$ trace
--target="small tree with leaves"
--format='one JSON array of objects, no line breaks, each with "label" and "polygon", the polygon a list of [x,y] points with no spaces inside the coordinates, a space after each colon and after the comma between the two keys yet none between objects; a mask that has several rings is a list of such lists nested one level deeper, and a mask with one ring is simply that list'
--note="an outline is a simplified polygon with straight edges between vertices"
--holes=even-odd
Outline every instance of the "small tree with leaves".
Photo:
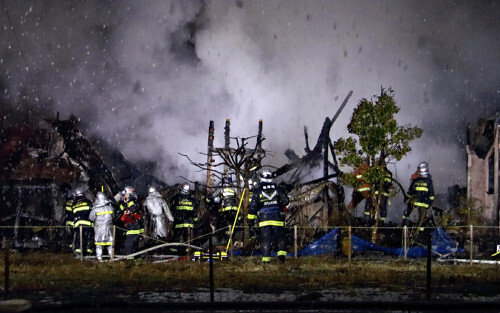
[{"label": "small tree with leaves", "polygon": [[[415,139],[421,137],[423,130],[417,127],[398,125],[395,116],[400,110],[394,99],[394,92],[390,87],[387,91],[382,87],[380,96],[375,95],[371,101],[363,97],[355,109],[350,122],[347,127],[348,131],[356,137],[341,138],[335,142],[334,147],[341,166],[348,166],[354,169],[360,168],[364,164],[368,164],[367,169],[363,176],[364,181],[372,186],[381,186],[385,178],[386,166],[389,162],[399,161],[411,150],[410,142]],[[371,188],[371,196],[375,213],[375,226],[378,225],[379,210],[382,193],[375,194],[374,188]],[[342,180],[344,184],[357,187],[359,183],[353,172],[349,173],[343,173]]]}]

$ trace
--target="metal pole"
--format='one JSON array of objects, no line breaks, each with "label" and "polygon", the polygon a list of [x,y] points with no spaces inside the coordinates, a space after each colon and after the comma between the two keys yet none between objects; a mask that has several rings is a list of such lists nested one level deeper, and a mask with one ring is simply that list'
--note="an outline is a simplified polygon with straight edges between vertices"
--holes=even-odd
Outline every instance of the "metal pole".
[{"label": "metal pole", "polygon": [[408,227],[405,225],[403,228],[404,248],[404,257],[405,261],[407,259],[408,245]]},{"label": "metal pole", "polygon": [[213,248],[212,237],[210,234],[209,239],[209,269],[210,289],[210,302],[214,302],[214,281],[213,262]]},{"label": "metal pole", "polygon": [[80,260],[83,261],[83,234],[82,225],[79,226],[80,242]]},{"label": "metal pole", "polygon": [[352,238],[351,234],[352,234],[351,226],[348,226],[348,264],[351,265],[352,251]]},{"label": "metal pole", "polygon": [[5,250],[4,255],[4,262],[5,260],[4,269],[4,280],[5,298],[7,298],[9,293],[9,279],[10,275],[9,270],[10,264],[9,253],[10,251],[9,242],[4,236],[3,240],[4,250]]},{"label": "metal pole", "polygon": [[298,233],[298,229],[297,225],[294,225],[294,256],[296,260],[297,258],[297,253],[298,253],[297,251],[298,246],[297,248]]},{"label": "metal pole", "polygon": [[189,255],[191,250],[189,246],[191,245],[191,240],[192,236],[193,228],[189,227],[187,227],[188,233],[188,238],[187,242],[188,244],[188,248],[186,250],[187,255]]},{"label": "metal pole", "polygon": [[116,225],[113,225],[113,237],[112,248],[112,252],[111,259],[114,259],[115,251],[116,235]]},{"label": "metal pole", "polygon": [[473,263],[473,225],[470,225],[470,249],[469,247],[470,251],[470,265],[474,264]]},{"label": "metal pole", "polygon": [[228,224],[229,234],[229,244],[228,242],[230,249],[230,255],[232,261],[233,259],[233,239],[232,241],[233,233],[233,229],[230,224],[229,226]]},{"label": "metal pole", "polygon": [[431,240],[432,236],[430,232],[427,235],[427,287],[427,299],[429,300],[431,297],[431,258],[432,252],[431,248],[432,248]]}]

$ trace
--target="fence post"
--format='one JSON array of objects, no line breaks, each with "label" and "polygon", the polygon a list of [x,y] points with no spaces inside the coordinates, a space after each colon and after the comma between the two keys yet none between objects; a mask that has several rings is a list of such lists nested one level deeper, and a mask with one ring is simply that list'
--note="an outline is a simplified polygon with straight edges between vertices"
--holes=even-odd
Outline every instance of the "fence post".
[{"label": "fence post", "polygon": [[229,231],[229,235],[230,251],[230,259],[233,260],[233,230],[231,225],[229,223],[228,227]]},{"label": "fence post", "polygon": [[10,246],[9,241],[5,238],[7,237],[3,237],[3,244],[5,252],[4,257],[5,264],[4,265],[4,279],[5,298],[7,299],[9,292],[9,285],[10,271],[9,273],[10,261],[9,256],[10,250]]},{"label": "fence post", "polygon": [[351,232],[352,234],[351,227],[351,226],[348,226],[348,264],[351,265],[352,249],[352,239]]},{"label": "fence post", "polygon": [[112,253],[110,257],[112,259],[114,259],[115,252],[116,236],[116,225],[113,225],[113,234],[112,249]]},{"label": "fence post", "polygon": [[294,225],[294,256],[296,260],[297,258],[297,254],[298,252],[297,253],[298,247],[297,243],[298,237],[298,230],[297,225]]},{"label": "fence post", "polygon": [[404,260],[407,260],[408,244],[408,228],[405,224],[405,226],[403,226],[403,240]]},{"label": "fence post", "polygon": [[80,243],[80,260],[83,261],[83,229],[81,224],[79,227]]},{"label": "fence post", "polygon": [[470,265],[474,264],[473,263],[473,225],[470,225]]},{"label": "fence post", "polygon": [[430,232],[426,234],[427,248],[427,282],[426,286],[427,294],[427,299],[430,300],[431,296],[431,266],[432,246],[432,235]]},{"label": "fence post", "polygon": [[[214,264],[213,257],[213,243],[212,234],[210,234],[209,239],[209,270],[210,290],[210,302],[214,302],[214,279],[213,262]],[[201,253],[200,256],[200,260],[201,262],[203,256]]]}]

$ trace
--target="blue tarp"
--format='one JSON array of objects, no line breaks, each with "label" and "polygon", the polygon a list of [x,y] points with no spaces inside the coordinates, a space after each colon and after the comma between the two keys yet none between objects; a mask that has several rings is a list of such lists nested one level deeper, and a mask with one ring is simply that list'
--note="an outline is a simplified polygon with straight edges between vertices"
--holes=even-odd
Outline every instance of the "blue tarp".
[{"label": "blue tarp", "polygon": [[[335,254],[337,253],[338,233],[338,229],[336,228],[321,238],[307,246],[305,248],[298,252],[298,256],[306,256]],[[444,254],[454,254],[463,250],[457,248],[456,242],[452,240],[444,230],[439,227],[432,234],[431,243],[433,253]],[[404,248],[389,248],[374,244],[369,241],[360,238],[356,236],[352,235],[352,252],[378,251],[399,256],[404,256]],[[410,247],[407,251],[407,257],[423,257],[427,255],[427,249],[422,247]]]},{"label": "blue tarp", "polygon": [[333,255],[337,254],[338,242],[338,236],[339,232],[337,227],[331,231],[319,239],[310,244],[301,250],[296,254],[299,256],[307,256],[322,255],[326,255],[330,254]]},{"label": "blue tarp", "polygon": [[[333,255],[338,254],[339,234],[339,229],[335,228],[319,239],[308,245],[297,253],[298,256]],[[442,228],[438,227],[432,234],[431,242],[433,254],[454,254],[463,250],[457,247],[457,243],[451,239],[448,235]],[[352,249],[353,253],[357,252],[378,251],[399,256],[404,256],[404,248],[389,248],[374,244],[369,241],[360,238],[352,234]],[[407,257],[415,258],[427,256],[427,247],[410,247],[407,251]],[[234,250],[233,255],[238,256],[261,255],[260,251],[246,251]],[[288,256],[293,256],[293,253],[288,253]],[[277,256],[275,252],[270,256]]]}]

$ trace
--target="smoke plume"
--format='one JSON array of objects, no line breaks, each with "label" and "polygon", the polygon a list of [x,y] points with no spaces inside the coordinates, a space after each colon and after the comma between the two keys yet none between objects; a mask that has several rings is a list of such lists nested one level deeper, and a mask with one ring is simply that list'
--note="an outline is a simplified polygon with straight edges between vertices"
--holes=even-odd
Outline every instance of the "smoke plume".
[{"label": "smoke plume", "polygon": [[346,126],[358,101],[378,94],[381,87],[395,89],[397,103],[401,110],[397,117],[400,124],[409,124],[423,128],[424,136],[413,144],[413,152],[393,168],[397,177],[405,184],[420,160],[428,160],[438,193],[455,183],[466,185],[465,138],[467,124],[498,111],[499,93],[500,12],[498,1],[270,1],[262,0],[242,1],[162,1],[92,0],[63,2],[3,0],[0,18],[0,78],[3,126],[38,117],[53,117],[58,111],[63,119],[73,113],[80,118],[86,132],[102,138],[117,148],[132,162],[148,161],[156,164],[155,175],[169,183],[179,182],[181,176],[199,180],[200,175],[179,153],[183,153],[200,162],[204,162],[209,121],[215,120],[215,146],[223,146],[224,120],[231,119],[231,136],[249,137],[256,135],[260,118],[264,124],[265,148],[274,152],[265,162],[274,165],[286,164],[285,149],[292,148],[300,155],[304,149],[303,126],[308,126],[310,140],[315,141],[325,117],[332,117],[349,91],[355,92],[331,130],[331,140],[347,136]]}]

